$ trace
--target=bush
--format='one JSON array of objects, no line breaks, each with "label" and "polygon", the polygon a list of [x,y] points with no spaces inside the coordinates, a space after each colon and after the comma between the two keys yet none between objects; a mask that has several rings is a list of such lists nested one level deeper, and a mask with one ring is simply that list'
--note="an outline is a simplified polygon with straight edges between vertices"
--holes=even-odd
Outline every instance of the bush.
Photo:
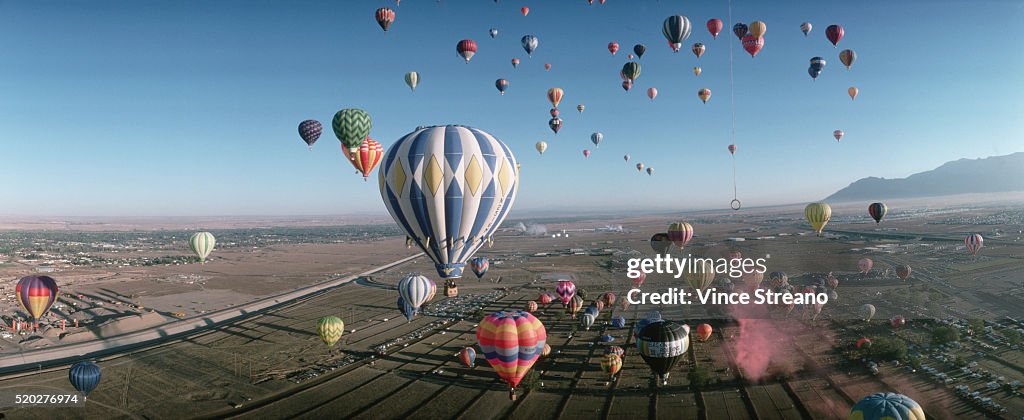
[{"label": "bush", "polygon": [[691,386],[695,389],[700,389],[705,386],[710,382],[710,374],[707,368],[701,367],[696,367],[690,371],[687,375],[689,381]]},{"label": "bush", "polygon": [[933,329],[931,338],[932,344],[939,345],[951,342],[956,342],[960,340],[959,331],[953,328],[945,326],[941,326]]}]

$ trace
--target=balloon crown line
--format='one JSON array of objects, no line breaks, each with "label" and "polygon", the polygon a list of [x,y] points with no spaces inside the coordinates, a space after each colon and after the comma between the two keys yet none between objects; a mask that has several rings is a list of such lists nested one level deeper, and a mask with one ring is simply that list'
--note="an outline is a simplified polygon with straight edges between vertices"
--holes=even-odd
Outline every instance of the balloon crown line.
[{"label": "balloon crown line", "polygon": [[471,127],[466,125],[458,124],[443,124],[439,125],[421,125],[416,127],[416,130],[420,130],[432,128],[445,127],[459,127],[471,129],[475,129],[475,127]]}]

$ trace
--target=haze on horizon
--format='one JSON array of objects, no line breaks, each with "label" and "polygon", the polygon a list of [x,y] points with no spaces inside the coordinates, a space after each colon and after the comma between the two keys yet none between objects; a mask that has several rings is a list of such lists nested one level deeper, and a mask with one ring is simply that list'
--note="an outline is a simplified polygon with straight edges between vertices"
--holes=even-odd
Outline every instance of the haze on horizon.
[{"label": "haze on horizon", "polygon": [[[727,29],[714,41],[702,26],[707,17],[727,18],[726,4],[610,1],[600,9],[550,2],[532,4],[527,18],[490,2],[406,2],[396,9],[397,19],[386,36],[372,19],[377,3],[344,4],[333,2],[250,4],[242,1],[169,3],[110,1],[83,3],[0,2],[0,126],[0,175],[5,181],[0,216],[386,215],[374,174],[367,183],[353,173],[329,127],[333,113],[344,106],[365,108],[375,120],[371,136],[387,146],[418,125],[455,123],[480,127],[508,143],[522,164],[520,193],[510,217],[545,209],[577,209],[581,212],[726,208],[731,197],[729,53],[734,50],[738,194],[745,207],[816,201],[863,177],[901,178],[962,158],[978,158],[1024,151],[1024,125],[1020,121],[1023,54],[1005,30],[1024,18],[1024,7],[1014,2],[908,3],[799,2],[781,6],[734,0],[733,21],[764,20],[768,26],[765,48],[753,61]],[[661,18],[674,14],[688,15],[695,26],[687,43],[704,42],[708,51],[699,60],[685,50],[673,55],[660,33]],[[647,44],[642,73],[632,92],[623,93],[617,73],[634,43]],[[562,114],[566,127],[556,136],[548,129],[545,90],[556,85],[565,89]],[[319,119],[327,130],[309,153],[295,131],[299,120]],[[453,54],[456,41],[472,37],[481,47],[469,65]],[[840,21],[847,31],[837,50],[824,39],[824,27]],[[811,56],[823,56],[829,64],[814,83],[804,71]],[[520,36],[536,34],[541,43],[531,60],[519,46]],[[848,72],[835,56],[844,48],[855,49],[859,58]],[[404,72],[418,70],[422,81],[414,94],[402,81]],[[497,77],[510,80],[509,92],[500,97],[492,85]],[[712,100],[702,105],[694,93],[703,86],[713,90]],[[635,172],[635,161],[656,169],[653,177]],[[806,19],[816,26],[806,39],[797,26]],[[594,130],[605,133],[600,149],[588,142]],[[537,139],[550,143],[542,158],[532,148]],[[852,84],[862,91],[855,102],[844,93]],[[623,48],[615,57],[604,48],[610,40]],[[830,137],[834,128],[847,132],[840,145]],[[643,94],[652,85],[660,91],[653,103]],[[689,72],[695,64],[704,68],[700,78]],[[517,70],[508,63],[513,56],[523,61]],[[500,30],[496,40],[486,34],[491,26]],[[581,116],[573,108],[580,102],[588,107]],[[587,160],[579,152],[586,147],[595,152]],[[986,22],[957,30],[965,22]]]}]

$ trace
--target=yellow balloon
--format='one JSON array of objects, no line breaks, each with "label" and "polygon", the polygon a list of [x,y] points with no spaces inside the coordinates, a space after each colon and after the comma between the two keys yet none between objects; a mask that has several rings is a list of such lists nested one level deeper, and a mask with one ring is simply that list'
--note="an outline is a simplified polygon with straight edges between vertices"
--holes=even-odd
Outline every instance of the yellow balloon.
[{"label": "yellow balloon", "polygon": [[694,66],[693,71],[696,76],[698,76],[700,75],[702,71],[701,67],[695,67]]},{"label": "yellow balloon", "polygon": [[851,100],[855,100],[855,99],[859,92],[858,88],[854,87],[850,87],[848,90],[848,93],[851,98]]},{"label": "yellow balloon", "polygon": [[715,272],[713,260],[709,258],[693,258],[689,260],[693,265],[684,273],[684,277],[688,284],[694,289],[702,291],[710,287],[714,280]]},{"label": "yellow balloon", "polygon": [[805,217],[819,236],[830,219],[831,215],[831,209],[829,205],[823,202],[813,203],[807,205],[805,209]]},{"label": "yellow balloon", "polygon": [[748,27],[748,32],[756,38],[760,38],[765,34],[766,30],[766,24],[762,21],[753,21]]}]

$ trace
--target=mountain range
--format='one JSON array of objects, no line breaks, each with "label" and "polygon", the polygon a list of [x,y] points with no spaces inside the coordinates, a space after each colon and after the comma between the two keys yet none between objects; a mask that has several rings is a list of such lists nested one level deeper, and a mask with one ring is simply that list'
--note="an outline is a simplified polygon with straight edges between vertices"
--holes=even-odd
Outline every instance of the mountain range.
[{"label": "mountain range", "polygon": [[894,198],[930,197],[974,193],[992,193],[1018,191],[1024,191],[1024,151],[1007,155],[976,159],[964,159],[948,162],[935,169],[911,175],[905,178],[889,179],[874,177],[863,178],[827,197],[826,201],[842,202]]}]

